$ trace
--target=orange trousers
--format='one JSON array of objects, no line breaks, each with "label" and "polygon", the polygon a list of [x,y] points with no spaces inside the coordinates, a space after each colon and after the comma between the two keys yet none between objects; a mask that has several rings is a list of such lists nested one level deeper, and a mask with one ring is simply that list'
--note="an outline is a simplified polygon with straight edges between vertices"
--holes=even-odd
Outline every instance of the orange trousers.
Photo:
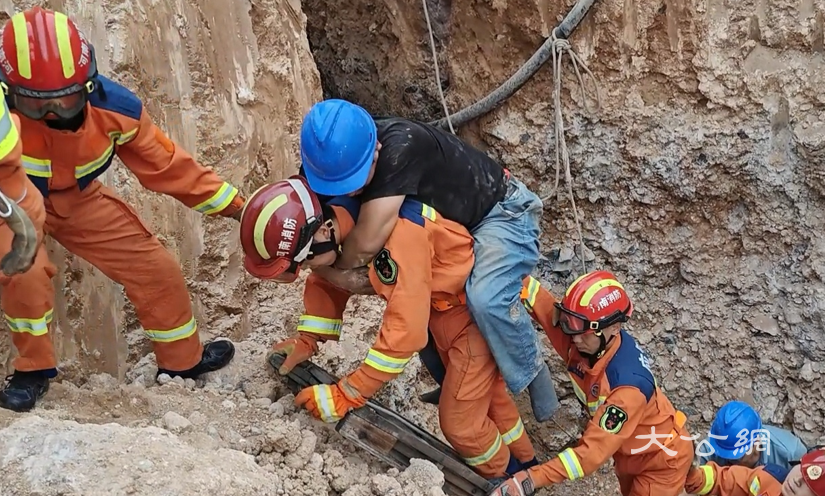
[{"label": "orange trousers", "polygon": [[[123,286],[147,335],[152,342],[159,368],[182,372],[194,366],[202,359],[202,349],[185,281],[180,267],[171,255],[148,229],[133,209],[108,188],[98,181],[93,181],[83,192],[76,188],[51,193],[45,201],[46,212],[45,234],[51,236],[69,251],[91,263],[109,278]],[[11,277],[1,276],[0,283],[3,288],[0,303],[19,355],[13,363],[15,370],[26,371],[44,370],[56,368],[56,358],[48,330],[53,319],[54,291],[51,279],[58,271],[49,260],[45,248],[41,245],[34,265],[28,272]],[[10,250],[12,234],[5,224],[0,230],[0,250]]]},{"label": "orange trousers", "polygon": [[678,496],[682,494],[694,455],[694,445],[686,428],[680,428],[680,437],[671,438],[665,446],[669,451],[677,453],[673,456],[655,444],[647,448],[648,452],[631,455],[625,455],[615,454],[614,459],[614,469],[619,480],[621,495],[626,496]]},{"label": "orange trousers", "polygon": [[451,445],[477,473],[488,479],[504,476],[511,454],[520,462],[527,462],[535,458],[535,451],[526,433],[516,405],[506,390],[504,381],[486,342],[472,319],[467,306],[463,305],[443,311],[432,310],[429,323],[431,332],[440,356],[446,369],[439,406],[439,418],[442,431]]}]

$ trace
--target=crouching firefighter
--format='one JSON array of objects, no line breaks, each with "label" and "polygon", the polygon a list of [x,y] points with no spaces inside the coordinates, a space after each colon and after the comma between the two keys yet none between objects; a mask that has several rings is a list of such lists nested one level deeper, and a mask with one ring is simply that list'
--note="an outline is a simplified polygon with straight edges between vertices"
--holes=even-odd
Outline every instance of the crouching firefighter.
[{"label": "crouching firefighter", "polygon": [[580,402],[591,418],[577,446],[565,450],[548,462],[519,473],[499,486],[492,495],[532,495],[536,489],[583,477],[594,472],[612,456],[622,496],[676,496],[681,494],[694,454],[693,443],[685,426],[686,416],[677,411],[659,388],[650,369],[648,356],[622,327],[632,314],[633,306],[624,288],[610,272],[596,271],[584,275],[573,282],[560,303],[533,278],[529,276],[523,280],[522,300],[533,318],[542,326],[556,351],[566,363],[573,388]]},{"label": "crouching firefighter", "polygon": [[[91,263],[111,279],[124,286],[144,330],[154,346],[159,372],[190,379],[226,366],[235,354],[232,342],[219,340],[202,346],[180,266],[129,204],[98,180],[117,155],[145,188],[171,196],[204,215],[239,216],[244,202],[237,189],[201,165],[153,124],[140,99],[127,89],[98,74],[93,46],[65,14],[36,7],[15,14],[5,23],[0,38],[0,82],[10,109],[21,121],[22,162],[33,186],[30,198],[42,196],[45,202],[45,232],[69,251]],[[48,389],[50,379],[57,375],[55,352],[48,332],[53,319],[55,266],[39,255],[30,271],[3,280],[2,309],[19,356],[13,361],[14,372],[0,395],[0,407],[18,411],[29,410]]]},{"label": "crouching firefighter", "polygon": [[[349,411],[361,407],[388,381],[398,376],[414,354],[426,345],[428,325],[447,370],[439,408],[440,426],[447,440],[474,470],[486,479],[504,478],[537,463],[533,446],[525,432],[521,418],[484,339],[463,302],[466,279],[473,266],[472,237],[460,224],[444,219],[429,206],[407,198],[401,208],[400,218],[386,244],[370,264],[369,279],[377,294],[387,301],[380,332],[362,365],[333,385],[320,385],[302,390],[294,402],[325,422],[337,422]],[[310,268],[333,265],[340,246],[358,219],[359,202],[346,196],[330,199],[323,207],[300,176],[263,187],[249,198],[240,223],[246,270],[256,277],[284,282],[294,282],[302,265]],[[275,353],[288,355],[279,372],[285,374],[317,351],[319,343],[339,339],[345,307],[351,294],[334,286],[313,272],[307,279],[304,294],[305,313],[300,317],[296,335],[275,345]]]},{"label": "crouching firefighter", "polygon": [[714,496],[825,496],[825,451],[821,446],[813,449],[802,456],[800,461],[791,462],[791,469],[775,464],[762,465],[752,468],[742,465],[721,466],[713,462],[697,467],[692,467],[684,488],[687,493],[692,494]]}]

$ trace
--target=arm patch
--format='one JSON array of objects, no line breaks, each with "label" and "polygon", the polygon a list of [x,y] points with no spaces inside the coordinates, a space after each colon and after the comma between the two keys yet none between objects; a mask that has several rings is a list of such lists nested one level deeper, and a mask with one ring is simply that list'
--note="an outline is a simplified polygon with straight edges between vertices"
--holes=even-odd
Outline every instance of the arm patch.
[{"label": "arm patch", "polygon": [[599,426],[608,433],[617,434],[622,428],[625,423],[628,419],[628,414],[620,408],[614,405],[609,405],[599,420]]},{"label": "arm patch", "polygon": [[372,263],[377,277],[380,282],[385,285],[392,285],[397,282],[398,272],[398,265],[392,258],[390,252],[387,248],[383,248],[374,258]]}]

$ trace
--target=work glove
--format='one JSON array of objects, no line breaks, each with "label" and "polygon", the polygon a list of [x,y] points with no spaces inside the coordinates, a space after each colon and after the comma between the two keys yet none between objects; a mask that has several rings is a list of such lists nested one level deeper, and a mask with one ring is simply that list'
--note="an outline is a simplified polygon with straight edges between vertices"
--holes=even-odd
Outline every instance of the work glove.
[{"label": "work glove", "polygon": [[0,268],[5,275],[11,276],[28,271],[33,264],[39,245],[37,231],[31,220],[22,208],[0,192],[0,214],[14,234],[12,241],[11,251],[0,260]]},{"label": "work glove", "polygon": [[488,496],[532,496],[535,492],[535,488],[534,483],[528,471],[519,471],[511,478],[506,480],[496,487]]},{"label": "work glove", "polygon": [[350,382],[346,376],[336,384],[330,385],[318,385],[306,388],[299,392],[294,401],[299,408],[304,408],[314,417],[328,423],[333,423],[338,421],[346,415],[350,410],[363,407],[367,401],[355,387]]},{"label": "work glove", "polygon": [[278,371],[280,375],[286,375],[290,373],[294,367],[312,357],[318,350],[318,338],[312,334],[303,332],[299,332],[298,334],[276,344],[273,348],[273,352],[287,356]]}]

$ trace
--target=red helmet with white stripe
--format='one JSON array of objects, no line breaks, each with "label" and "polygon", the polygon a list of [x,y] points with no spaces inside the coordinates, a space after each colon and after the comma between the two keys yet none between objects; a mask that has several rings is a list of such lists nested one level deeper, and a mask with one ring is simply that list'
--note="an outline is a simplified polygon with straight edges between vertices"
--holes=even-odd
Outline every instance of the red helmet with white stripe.
[{"label": "red helmet with white stripe", "polygon": [[303,177],[295,175],[287,179],[260,188],[252,194],[245,204],[240,223],[241,244],[245,255],[244,265],[247,271],[255,277],[289,283],[296,279],[300,270],[301,263],[312,257],[313,237],[323,222],[322,208],[317,196],[311,191]]},{"label": "red helmet with white stripe", "polygon": [[603,270],[588,273],[580,277],[570,285],[560,303],[556,303],[559,313],[559,323],[564,333],[571,335],[593,332],[600,334],[604,328],[619,322],[626,322],[632,314],[633,306],[624,288],[612,273]]}]

